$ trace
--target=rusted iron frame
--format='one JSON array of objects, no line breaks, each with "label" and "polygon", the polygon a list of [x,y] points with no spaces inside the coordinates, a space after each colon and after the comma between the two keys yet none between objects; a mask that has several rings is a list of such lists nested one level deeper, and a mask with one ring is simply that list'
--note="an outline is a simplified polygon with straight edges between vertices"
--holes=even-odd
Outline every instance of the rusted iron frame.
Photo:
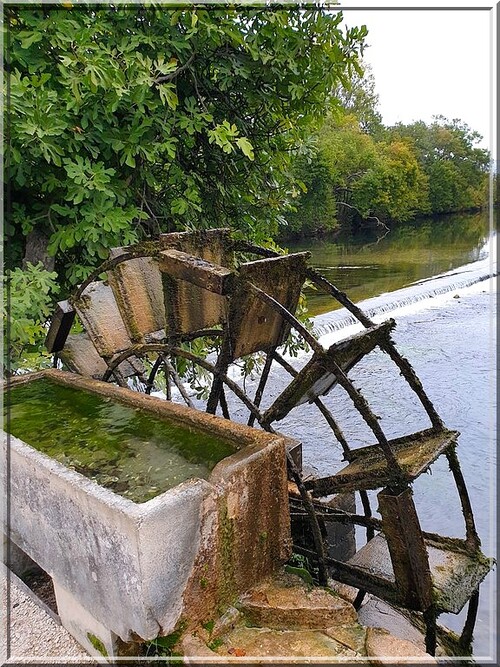
[{"label": "rusted iron frame", "polygon": [[215,414],[218,406],[223,385],[222,375],[226,375],[232,359],[229,338],[229,330],[230,324],[229,321],[225,324],[223,331],[223,339],[221,349],[215,365],[217,372],[214,376],[209,396],[207,401],[206,412],[211,414]]},{"label": "rusted iron frame", "polygon": [[184,388],[183,384],[177,373],[175,369],[168,359],[169,358],[164,357],[164,365],[180,393],[186,404],[189,408],[195,408],[192,402]]},{"label": "rusted iron frame", "polygon": [[460,500],[466,528],[466,542],[470,549],[474,551],[478,551],[481,544],[475,524],[471,503],[456,451],[456,445],[451,445],[445,453],[447,458],[450,470],[454,478]]},{"label": "rusted iron frame", "polygon": [[[318,408],[332,430],[335,436],[341,445],[344,454],[344,458],[349,461],[351,450],[345,437],[340,427],[331,413],[318,396],[313,402]],[[299,373],[275,350],[273,357],[292,377],[296,377]],[[372,515],[370,503],[368,495],[365,490],[359,490],[361,500],[365,514],[368,518]],[[367,526],[366,536],[368,542],[374,537],[374,531],[371,526]]]},{"label": "rusted iron frame", "polygon": [[[261,402],[264,391],[268,378],[271,368],[273,360],[273,355],[275,352],[276,348],[272,348],[274,349],[266,354],[266,359],[265,363],[255,395],[253,401],[256,406],[259,407]],[[249,426],[253,426],[255,419],[254,415],[250,414],[247,424]]]},{"label": "rusted iron frame", "polygon": [[[251,411],[255,413],[258,423],[262,425],[262,415],[258,409],[250,400],[237,384],[225,375],[220,373],[214,365],[186,350],[167,343],[146,343],[144,344],[136,344],[132,346],[115,358],[103,377],[105,381],[109,378],[115,366],[125,360],[130,356],[158,352],[168,353],[185,358],[204,368],[213,374],[219,374],[222,380],[248,408]],[[271,432],[275,431],[271,429],[265,429]]]},{"label": "rusted iron frame", "polygon": [[383,340],[378,346],[389,355],[392,360],[397,366],[410,387],[419,398],[434,428],[438,431],[444,430],[444,424],[422,386],[422,384],[409,361],[398,352],[390,338]]},{"label": "rusted iron frame", "polygon": [[[321,505],[313,501],[314,509],[321,514],[324,521],[330,521],[344,523],[353,523],[362,526],[370,525],[376,530],[384,532],[383,527],[383,523],[378,517],[358,515]],[[425,531],[420,531],[428,546],[433,546],[436,548],[445,548],[450,551],[470,555],[470,548],[465,540],[461,538],[444,536],[438,534]],[[294,505],[299,505],[300,502],[298,498],[290,498],[290,504],[299,517],[300,509],[293,508]]]},{"label": "rusted iron frame", "polygon": [[[373,518],[371,508],[370,502],[367,490],[358,490],[366,518]],[[366,536],[367,542],[373,539],[375,535],[373,523],[369,523],[366,528]]]},{"label": "rusted iron frame", "polygon": [[106,371],[103,375],[103,380],[107,374],[112,364],[113,367],[111,373],[107,377],[106,382],[108,378],[109,380],[110,375],[113,375],[118,385],[122,387],[129,387],[126,380],[121,372],[118,367],[119,363],[114,365],[114,359],[112,363],[108,358],[104,358],[105,363],[108,365],[108,369]]},{"label": "rusted iron frame", "polygon": [[472,595],[469,601],[466,619],[459,640],[459,645],[464,651],[468,649],[472,642],[474,629],[477,617],[479,602],[479,588],[477,588]]},{"label": "rusted iron frame", "polygon": [[[332,571],[331,577],[336,580],[361,590],[366,589],[374,595],[382,599],[397,605],[400,604],[399,592],[395,583],[382,577],[375,575],[367,570],[348,563],[342,562],[327,555],[326,562]],[[293,549],[298,553],[313,559],[317,556],[312,550],[297,545],[294,545]]]},{"label": "rusted iron frame", "polygon": [[[349,460],[349,457],[351,450],[343,433],[332,414],[324,404],[319,397],[314,400],[314,403],[318,408],[332,430],[335,436],[342,448],[345,460]],[[294,378],[300,373],[290,364],[275,350],[273,353],[273,359],[285,369]]]},{"label": "rusted iron frame", "polygon": [[217,408],[219,404],[223,385],[222,376],[226,374],[229,367],[229,363],[223,363],[225,360],[227,355],[219,356],[217,366],[217,373],[214,377],[207,402],[206,408],[206,412],[210,414],[216,414]]},{"label": "rusted iron frame", "polygon": [[299,322],[297,318],[272,297],[253,284],[249,282],[248,287],[263,301],[269,305],[275,310],[298,331],[314,351],[323,357],[325,366],[336,376],[338,382],[347,393],[367,424],[374,434],[387,460],[392,474],[396,480],[403,478],[403,472],[376,418],[373,414],[366,400],[354,386],[339,365],[331,358],[325,356],[325,350],[305,327]]},{"label": "rusted iron frame", "polygon": [[327,558],[321,529],[317,514],[314,507],[312,500],[302,481],[302,477],[289,452],[287,452],[287,457],[288,467],[292,477],[296,484],[304,504],[311,528],[316,551],[315,555],[318,561],[318,576],[320,585],[326,586],[328,583]]},{"label": "rusted iron frame", "polygon": [[128,388],[128,386],[127,382],[123,376],[116,367],[113,371],[113,374],[119,386],[126,388]]},{"label": "rusted iron frame", "polygon": [[[435,428],[441,430],[444,426],[441,419],[427,395],[411,364],[396,349],[391,340],[380,342],[379,347],[390,356],[399,369],[401,373],[412,389],[416,393]],[[372,327],[373,323],[365,313],[349,299],[347,295],[341,291],[314,269],[308,267],[306,275],[311,281],[325,292],[334,298],[350,312],[367,328]],[[234,250],[246,251],[264,257],[278,257],[279,253],[253,245],[245,241],[236,241],[234,245]]]},{"label": "rusted iron frame", "polygon": [[458,553],[462,553],[470,556],[471,551],[470,547],[465,540],[461,538],[444,536],[434,533],[422,531],[422,534],[429,546],[433,546],[437,548],[443,548]]},{"label": "rusted iron frame", "polygon": [[[150,394],[153,387],[155,378],[158,371],[163,361],[163,356],[159,354],[154,363],[147,380],[146,385],[146,394]],[[167,400],[171,400],[168,397],[167,395]]]},{"label": "rusted iron frame", "polygon": [[171,378],[167,368],[167,372],[165,372],[165,380],[166,384],[165,388],[166,400],[171,401],[172,399],[171,382]]},{"label": "rusted iron frame", "polygon": [[190,342],[198,338],[203,337],[221,337],[224,333],[223,329],[201,329],[196,331],[187,333],[169,335],[164,338],[171,343],[181,343]]},{"label": "rusted iron frame", "polygon": [[247,241],[240,239],[232,241],[231,248],[234,252],[245,252],[266,258],[273,258],[283,256],[281,253],[255,245]]},{"label": "rusted iron frame", "polygon": [[225,419],[229,420],[231,419],[227,402],[224,390],[224,387],[222,387],[220,392],[219,401],[221,408],[223,416]]},{"label": "rusted iron frame", "polygon": [[[340,511],[325,512],[323,510],[313,503],[315,510],[321,517],[324,522],[332,522],[344,524],[352,524],[364,527],[369,526],[378,530],[382,530],[382,521],[374,517],[369,517]],[[297,517],[306,516],[305,510],[299,511],[293,509],[290,514]]]},{"label": "rusted iron frame", "polygon": [[429,608],[423,611],[423,618],[426,630],[425,633],[425,640],[426,652],[432,656],[436,655],[435,654],[437,642],[437,611],[434,606],[430,606]]},{"label": "rusted iron frame", "polygon": [[[223,334],[222,330],[214,329],[209,329],[205,330],[198,330],[198,331],[185,334],[181,334],[170,337],[170,345],[174,340],[176,343],[189,342],[201,337],[217,337]],[[154,382],[154,380],[164,359],[161,354],[155,361],[147,380],[143,380],[146,387],[146,393],[150,395]],[[167,387],[167,400],[171,400],[169,377],[168,372],[166,373]],[[109,375],[102,377],[106,377],[106,382],[109,378]],[[53,356],[56,358],[57,354]]]},{"label": "rusted iron frame", "polygon": [[[422,385],[410,363],[398,352],[390,338],[379,342],[379,347],[390,356],[392,360],[397,366],[403,376],[420,400],[430,419],[433,426],[437,429],[441,430],[444,426],[441,419],[424,390]],[[319,273],[310,267],[307,271],[307,275],[314,283],[332,296],[348,310],[367,328],[374,325],[373,321],[341,291]]]}]

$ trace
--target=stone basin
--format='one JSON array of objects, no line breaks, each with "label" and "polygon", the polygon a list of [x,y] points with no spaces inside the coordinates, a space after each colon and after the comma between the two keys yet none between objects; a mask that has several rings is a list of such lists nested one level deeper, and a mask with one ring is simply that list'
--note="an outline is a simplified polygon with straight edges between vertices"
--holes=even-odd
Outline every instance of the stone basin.
[{"label": "stone basin", "polygon": [[52,577],[59,615],[63,624],[90,653],[111,656],[133,652],[132,645],[212,620],[229,604],[284,563],[291,551],[285,448],[297,447],[297,443],[279,434],[271,434],[137,392],[53,369],[14,378],[9,386],[14,387],[42,379],[93,394],[133,408],[158,420],[168,420],[195,433],[210,434],[232,444],[234,452],[217,463],[205,479],[191,478],[144,502],[135,502],[104,487],[13,436],[3,438],[10,451],[8,476],[4,481],[9,492],[10,508],[6,533],[15,553],[21,550]]}]

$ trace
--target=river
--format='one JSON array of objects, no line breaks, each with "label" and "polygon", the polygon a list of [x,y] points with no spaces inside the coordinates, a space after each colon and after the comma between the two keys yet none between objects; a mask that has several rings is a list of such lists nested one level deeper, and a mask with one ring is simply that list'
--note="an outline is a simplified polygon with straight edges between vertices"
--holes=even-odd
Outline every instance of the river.
[{"label": "river", "polygon": [[[383,238],[364,236],[296,244],[289,251],[308,250],[312,252],[311,262],[362,307],[377,323],[391,316],[398,322],[393,337],[398,348],[411,362],[447,426],[460,431],[458,453],[471,498],[484,553],[494,557],[496,538],[496,440],[495,405],[496,311],[494,281],[486,277],[496,272],[496,233],[489,227],[487,215],[449,217],[420,223],[392,231]],[[381,423],[387,435],[393,437],[429,426],[387,355],[375,351],[351,371],[350,376],[382,419]],[[447,535],[463,537],[464,529],[458,499],[444,456],[432,466],[432,474],[422,475],[414,484],[415,499],[423,529]],[[303,440],[305,463],[321,473],[342,467],[340,448],[313,406],[301,406],[277,425],[279,429]],[[495,573],[490,573],[482,585],[473,648],[476,660],[493,656],[496,644]],[[352,327],[352,319],[344,309],[332,309],[332,300],[310,292],[309,298],[315,329],[325,347],[362,327]],[[374,439],[339,387],[326,398],[353,445],[371,443]],[[461,630],[465,610],[459,615],[442,615],[440,621],[452,629]]]}]

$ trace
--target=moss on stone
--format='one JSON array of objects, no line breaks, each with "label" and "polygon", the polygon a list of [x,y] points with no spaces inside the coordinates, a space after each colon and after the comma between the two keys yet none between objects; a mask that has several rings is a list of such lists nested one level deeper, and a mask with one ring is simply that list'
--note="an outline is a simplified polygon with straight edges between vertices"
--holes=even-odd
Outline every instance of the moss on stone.
[{"label": "moss on stone", "polygon": [[104,657],[108,657],[108,653],[102,640],[92,633],[88,632],[87,637],[89,641],[96,650]]}]

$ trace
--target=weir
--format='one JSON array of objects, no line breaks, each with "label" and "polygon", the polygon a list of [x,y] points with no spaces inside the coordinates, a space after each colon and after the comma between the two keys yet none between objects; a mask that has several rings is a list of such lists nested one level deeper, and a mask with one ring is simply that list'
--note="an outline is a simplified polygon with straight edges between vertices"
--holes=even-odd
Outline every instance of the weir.
[{"label": "weir", "polygon": [[[327,586],[334,580],[359,590],[353,605],[359,609],[366,592],[418,614],[426,627],[426,651],[436,653],[437,617],[443,612],[457,613],[471,600],[459,648],[469,650],[477,607],[478,587],[493,564],[482,555],[468,494],[455,450],[459,433],[446,427],[408,360],[399,353],[392,340],[393,319],[375,326],[367,309],[355,305],[346,295],[307,265],[308,253],[284,255],[231,238],[227,229],[170,234],[138,247],[117,249],[67,301],[59,304],[46,340],[47,349],[71,371],[45,371],[42,378],[129,405],[157,420],[168,418],[193,431],[217,436],[239,450],[216,463],[206,480],[192,478],[140,504],[124,499],[12,437],[13,465],[20,493],[13,507],[11,541],[53,577],[64,623],[89,650],[96,649],[89,636],[97,637],[110,657],[130,650],[127,644],[187,631],[230,606],[282,565],[290,555],[290,527],[294,538],[294,552],[307,558],[319,585]],[[428,424],[425,428],[392,439],[362,393],[349,377],[350,370],[376,349],[387,355],[404,380]],[[446,455],[464,518],[465,537],[455,538],[422,532],[410,485],[440,457]],[[341,445],[345,467],[314,477],[306,477],[301,468],[300,445],[276,432],[277,424],[303,402],[314,405],[331,430],[332,442]],[[325,348],[295,314],[306,278],[338,302],[353,320],[363,330]],[[336,385],[344,391],[372,435],[364,447],[353,447],[343,433],[334,410],[327,407],[324,398]],[[234,378],[231,364],[260,351],[266,359],[256,391],[251,397]],[[344,526],[366,528],[366,545],[342,559],[334,549]],[[180,374],[189,369],[193,383],[203,374],[212,376],[204,411],[196,410]],[[298,369],[282,354],[298,337],[309,346],[313,357]],[[66,485],[78,494],[82,507],[91,506],[92,519],[82,511],[65,516],[71,495],[55,496]],[[39,513],[56,546],[50,556],[42,553],[43,532],[35,523]],[[268,381],[278,364],[288,377],[277,392],[267,393]],[[348,493],[358,493],[365,513],[360,515],[341,501]],[[162,383],[167,400],[178,394],[187,408],[149,396]],[[247,413],[247,427],[236,423],[230,414],[236,404]],[[381,518],[374,517],[367,492],[376,490]],[[65,553],[59,537],[66,530],[72,541],[72,557]],[[11,385],[40,382],[40,375],[16,378]],[[76,315],[85,326],[84,334],[70,333]],[[46,499],[36,493],[37,481],[52,490]],[[133,591],[128,610],[121,609],[119,598]],[[84,563],[78,562],[77,554],[83,534]],[[197,352],[202,345],[213,351],[208,357]],[[106,270],[107,281],[98,279]]]},{"label": "weir", "polygon": [[[457,291],[487,280],[498,275],[496,264],[489,253],[495,253],[496,242],[492,242],[487,259],[463,267],[459,270],[450,271],[430,279],[423,280],[388,295],[382,295],[359,302],[359,307],[371,318],[379,316],[385,313],[391,313],[397,309],[436,297],[453,291]],[[314,318],[314,326],[315,334],[319,337],[333,331],[338,331],[346,327],[359,323],[356,317],[348,312],[345,307]]]}]

